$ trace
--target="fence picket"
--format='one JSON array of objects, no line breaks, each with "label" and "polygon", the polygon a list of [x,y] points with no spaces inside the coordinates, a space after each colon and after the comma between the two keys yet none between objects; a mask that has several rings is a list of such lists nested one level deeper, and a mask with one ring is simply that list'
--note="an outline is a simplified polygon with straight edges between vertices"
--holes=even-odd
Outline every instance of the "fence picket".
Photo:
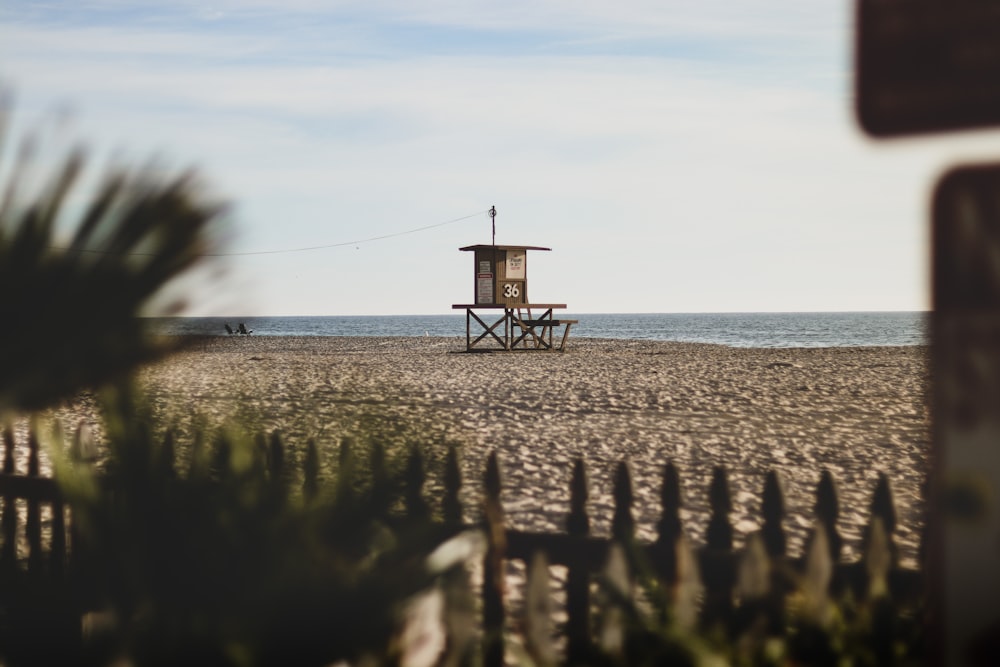
[{"label": "fence picket", "polygon": [[478,628],[476,620],[476,599],[469,572],[465,567],[451,567],[442,574],[442,586],[445,597],[445,608],[444,619],[448,642],[448,648],[440,667],[470,667],[476,663],[476,639]]},{"label": "fence picket", "polygon": [[696,556],[686,536],[682,532],[675,543],[674,558],[676,565],[676,576],[675,583],[667,588],[671,614],[677,630],[684,633],[693,631],[697,625],[699,614],[699,607],[703,592],[703,581]]},{"label": "fence picket", "polygon": [[678,469],[672,462],[667,462],[663,470],[663,476],[661,490],[661,514],[657,524],[657,559],[659,574],[669,583],[675,583],[677,579],[676,543],[681,538],[683,529],[680,517],[680,512],[682,505],[682,493]]},{"label": "fence picket", "polygon": [[839,495],[836,483],[832,473],[827,469],[823,469],[816,491],[816,501],[814,507],[814,511],[818,521],[823,525],[832,563],[836,565],[840,561],[843,543],[843,539],[837,527],[839,516]]},{"label": "fence picket", "polygon": [[[498,453],[493,450],[486,463],[481,523],[487,536],[482,585],[482,664],[491,667],[504,665],[507,563],[516,559],[528,565],[524,628],[527,649],[537,665],[559,661],[554,645],[549,563],[566,564],[566,664],[593,664],[603,658],[595,653],[596,640],[608,656],[622,657],[635,607],[632,590],[637,572],[632,556],[645,552],[659,577],[656,590],[663,590],[661,624],[681,632],[716,627],[762,650],[767,636],[780,635],[788,626],[785,606],[793,587],[798,588],[799,619],[823,632],[832,622],[840,582],[855,585],[856,598],[872,620],[872,649],[882,657],[890,656],[895,639],[893,622],[900,580],[912,588],[920,573],[900,568],[894,536],[897,518],[889,477],[880,472],[872,497],[870,520],[862,539],[862,557],[855,562],[840,563],[843,541],[836,529],[840,509],[836,482],[828,469],[823,471],[814,495],[816,522],[800,560],[787,554],[785,490],[781,477],[773,470],[765,476],[760,506],[761,530],[748,536],[739,555],[733,550],[732,502],[726,468],[714,467],[708,494],[711,515],[705,531],[705,547],[695,552],[688,540],[680,518],[683,499],[680,473],[672,461],[664,464],[656,541],[645,545],[635,543],[634,490],[629,463],[618,461],[613,474],[613,514],[609,538],[591,536],[587,466],[583,457],[573,460],[564,533],[535,533],[508,528],[501,499],[502,480]],[[2,518],[2,564],[7,574],[18,574],[17,506],[28,507],[25,528],[29,574],[47,573],[58,582],[86,574],[79,566],[86,558],[55,481],[39,477],[39,444],[33,428],[28,435],[28,472],[16,475],[14,433],[9,426],[3,432]],[[405,464],[402,490],[406,519],[430,523],[432,516],[425,494],[426,476],[424,454],[414,446]],[[462,484],[457,448],[451,445],[445,461],[441,516],[450,533],[464,526],[459,492]],[[472,606],[467,572],[458,567],[441,581],[461,620],[450,610],[449,628],[467,638]],[[283,441],[277,431],[259,453],[271,480],[287,490],[290,478]],[[336,493],[340,501],[356,501],[357,484],[351,440],[341,441]],[[372,445],[371,456],[372,489],[377,499],[384,494],[387,514],[392,491],[382,446]],[[303,494],[307,501],[317,496],[319,462],[316,442],[308,441],[303,459]],[[176,476],[174,433],[168,432],[152,463],[169,477]],[[590,585],[599,572],[610,586],[600,600],[598,625],[592,625]],[[52,504],[52,537],[47,554],[42,553],[40,503]],[[456,655],[446,657],[444,664],[469,664],[477,660],[456,643]],[[217,462],[228,463],[232,443],[219,439]],[[79,465],[79,458],[73,446],[69,455]],[[197,453],[193,454],[191,471],[196,471]],[[67,513],[70,547],[67,551]]]},{"label": "fence picket", "polygon": [[[385,449],[379,441],[372,445],[370,453],[370,463],[372,483],[372,510],[377,516],[388,517],[389,507],[392,501],[392,491],[387,468]],[[344,468],[347,474],[353,477],[355,472],[353,466],[353,458],[349,457]]]},{"label": "fence picket", "polygon": [[733,546],[733,530],[729,516],[732,510],[732,505],[727,473],[724,467],[714,466],[709,491],[709,498],[711,514],[706,532],[706,544],[709,549],[725,551],[731,550]]},{"label": "fence picket", "polygon": [[706,548],[702,551],[700,564],[705,592],[705,604],[702,616],[703,622],[708,626],[726,622],[731,617],[733,609],[732,593],[735,582],[735,575],[733,565],[733,530],[729,517],[732,507],[727,475],[724,467],[716,466],[713,470],[709,491],[711,514],[706,532]]},{"label": "fence picket", "polygon": [[64,580],[67,550],[66,541],[65,507],[62,500],[58,500],[52,503],[52,537],[49,564],[50,572],[57,581]]},{"label": "fence picket", "polygon": [[352,505],[354,501],[354,482],[355,468],[353,452],[353,441],[346,436],[341,440],[338,457],[338,463],[336,495],[337,504],[342,507]]},{"label": "fence picket", "polygon": [[772,558],[785,556],[787,547],[787,540],[782,523],[785,516],[785,505],[783,485],[777,471],[769,470],[766,476],[761,509],[763,517],[762,537],[768,554]]},{"label": "fence picket", "polygon": [[306,449],[303,464],[303,482],[302,489],[305,502],[310,503],[314,501],[318,494],[319,457],[316,443],[314,438],[309,438],[306,445]]},{"label": "fence picket", "polygon": [[[889,480],[885,473],[881,472],[878,475],[878,480],[873,494],[870,511],[871,522],[876,518],[880,518],[893,566],[898,563],[898,548],[895,542],[894,535],[897,525],[897,518],[893,494]],[[867,541],[867,534],[863,539],[863,546]]]},{"label": "fence picket", "polygon": [[[71,463],[74,467],[88,464],[95,459],[96,450],[89,427],[82,421],[78,426],[73,438],[69,453]],[[67,555],[69,574],[75,577],[86,570],[84,548],[79,529],[74,518],[70,513],[69,532],[69,551]]]},{"label": "fence picket", "polygon": [[752,654],[757,652],[774,626],[773,602],[775,597],[772,585],[772,565],[762,533],[757,531],[747,537],[746,544],[738,561],[735,591],[739,599],[739,603],[733,623],[733,634],[738,637],[741,644]]},{"label": "fence picket", "polygon": [[[0,559],[4,572],[12,572],[16,569],[17,551],[16,537],[18,520],[16,504],[16,498],[12,493],[4,496],[2,521],[3,543]],[[4,429],[3,438],[4,448],[3,471],[5,475],[14,475],[16,471],[14,454],[15,442],[12,424],[7,424]]]},{"label": "fence picket", "polygon": [[484,483],[485,496],[484,501],[484,519],[488,541],[487,552],[484,559],[483,594],[483,658],[485,667],[501,667],[504,663],[504,649],[503,632],[505,612],[504,605],[505,577],[506,531],[503,509],[500,498],[501,492],[501,475],[497,454],[494,449],[488,457]]},{"label": "fence picket", "polygon": [[601,592],[600,618],[598,629],[598,644],[602,652],[607,656],[619,659],[623,657],[626,631],[625,626],[625,606],[631,602],[632,598],[631,574],[625,549],[619,541],[613,541],[609,548],[607,562],[603,571],[603,585]]},{"label": "fence picket", "polygon": [[430,517],[430,508],[423,496],[423,489],[426,479],[423,454],[419,448],[415,446],[410,451],[404,478],[405,489],[404,496],[406,504],[408,519],[416,523],[422,523],[428,521]]},{"label": "fence picket", "polygon": [[158,466],[161,473],[166,479],[171,480],[176,478],[175,461],[175,436],[172,429],[168,429],[164,435],[164,438],[159,450]]},{"label": "fence picket", "polygon": [[541,667],[555,664],[557,660],[557,652],[552,639],[553,631],[553,607],[551,595],[549,591],[549,562],[544,551],[535,551],[527,571],[525,602],[524,612],[525,616],[525,646],[535,664]]},{"label": "fence picket", "polygon": [[3,435],[4,447],[3,470],[4,474],[13,474],[16,472],[14,452],[15,444],[14,434],[12,425],[8,423],[5,426]]},{"label": "fence picket", "polygon": [[[41,543],[41,516],[39,499],[32,497],[27,499],[27,508],[25,529],[28,546],[28,569],[30,573],[36,574],[40,573],[43,563]],[[39,451],[40,447],[36,428],[32,428],[29,432],[29,455],[27,476],[33,478],[39,478],[40,472]]]},{"label": "fence picket", "polygon": [[449,445],[445,463],[444,478],[444,492],[442,502],[442,513],[445,524],[450,527],[459,526],[463,523],[463,508],[459,496],[462,485],[462,479],[457,450],[454,445]]},{"label": "fence picket", "polygon": [[831,558],[825,521],[818,521],[807,543],[804,560],[805,568],[801,584],[803,595],[802,614],[805,619],[820,629],[826,629],[833,619],[829,591],[833,579],[834,563]]},{"label": "fence picket", "polygon": [[585,461],[581,458],[574,459],[570,487],[570,511],[567,518],[567,534],[574,536],[587,536],[590,531],[590,522],[586,505],[589,498],[589,493]]},{"label": "fence picket", "polygon": [[[585,664],[590,653],[590,572],[586,564],[580,561],[569,564],[566,585],[567,622],[566,626],[567,644],[567,661],[571,664]],[[570,538],[582,539],[587,537],[590,531],[590,520],[586,507],[589,496],[585,462],[582,458],[576,458],[573,463],[570,485],[570,509],[566,522],[567,533]]]},{"label": "fence picket", "polygon": [[768,595],[771,589],[771,580],[770,576],[771,564],[761,532],[755,532],[747,537],[746,543],[738,563],[738,575],[736,581],[736,592],[742,602],[763,599]]},{"label": "fence picket", "polygon": [[868,537],[863,554],[863,564],[867,585],[864,594],[869,601],[889,594],[888,579],[893,560],[890,544],[890,539],[881,516],[873,516],[869,525]]},{"label": "fence picket", "polygon": [[612,537],[626,544],[630,542],[634,536],[635,522],[632,513],[632,505],[634,501],[633,487],[629,467],[625,461],[620,461],[616,468],[613,488],[614,508],[611,527]]},{"label": "fence picket", "polygon": [[282,507],[287,501],[290,487],[287,463],[286,445],[280,432],[276,430],[271,433],[268,443],[266,463],[267,468],[266,475],[262,480],[266,487],[268,500],[277,508]]},{"label": "fence picket", "polygon": [[673,462],[669,461],[664,465],[660,493],[661,512],[657,524],[657,538],[649,549],[652,567],[662,586],[664,593],[663,604],[658,605],[661,623],[667,624],[670,620],[671,610],[675,603],[676,587],[680,576],[678,554],[679,543],[683,536],[683,529],[680,517],[680,510],[682,502],[679,474]]}]

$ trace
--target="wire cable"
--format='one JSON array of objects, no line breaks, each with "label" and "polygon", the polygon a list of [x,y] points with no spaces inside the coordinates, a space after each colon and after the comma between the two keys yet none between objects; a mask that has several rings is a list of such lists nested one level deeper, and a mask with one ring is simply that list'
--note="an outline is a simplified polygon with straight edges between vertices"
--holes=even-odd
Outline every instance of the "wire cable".
[{"label": "wire cable", "polygon": [[[485,214],[489,211],[484,210],[457,218],[442,222],[407,230],[351,241],[295,248],[239,252],[203,253],[202,256],[211,257],[254,256],[261,255],[282,254],[304,252],[362,244],[412,234],[456,223]],[[112,254],[107,251],[88,249],[84,249],[80,252],[95,254]],[[152,256],[153,253],[132,252],[124,254],[131,256]],[[54,250],[65,251],[70,249],[63,247],[50,247]]]},{"label": "wire cable", "polygon": [[288,249],[224,253],[206,253],[205,256],[219,257],[230,256],[245,256],[302,252],[354,245],[392,238],[415,233],[460,222],[487,213],[485,211],[478,212],[443,222],[394,233],[386,234],[353,241],[349,241],[329,244]]}]

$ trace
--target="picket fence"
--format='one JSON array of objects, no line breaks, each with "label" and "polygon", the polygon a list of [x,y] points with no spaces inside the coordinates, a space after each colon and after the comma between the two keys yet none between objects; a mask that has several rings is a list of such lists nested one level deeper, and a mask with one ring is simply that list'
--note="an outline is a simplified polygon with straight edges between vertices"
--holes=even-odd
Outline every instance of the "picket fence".
[{"label": "picket fence", "polygon": [[[781,635],[792,593],[810,593],[819,619],[822,599],[889,600],[895,613],[920,608],[925,588],[921,571],[900,566],[894,535],[897,519],[889,479],[881,473],[873,493],[860,559],[848,563],[842,557],[843,540],[837,526],[841,506],[833,476],[823,470],[815,494],[815,528],[801,555],[788,554],[785,527],[786,508],[781,480],[774,471],[766,475],[761,501],[761,530],[744,538],[744,548],[735,549],[727,471],[716,466],[709,487],[710,517],[701,547],[693,547],[681,519],[682,487],[678,469],[668,461],[662,470],[661,511],[654,543],[640,543],[635,537],[633,484],[628,463],[620,462],[615,470],[610,536],[592,535],[586,463],[582,458],[573,463],[565,532],[553,533],[517,530],[505,525],[499,458],[494,451],[487,459],[479,521],[469,524],[459,495],[463,484],[457,451],[451,447],[445,460],[440,505],[435,508],[425,499],[425,462],[420,451],[413,449],[404,473],[403,516],[432,523],[448,535],[477,530],[486,540],[478,605],[481,664],[492,667],[504,664],[509,620],[507,562],[522,561],[527,570],[520,641],[536,663],[592,664],[595,650],[614,653],[626,633],[627,616],[603,614],[598,606],[616,598],[633,600],[635,579],[652,580],[661,599],[660,613],[686,632],[715,627],[737,632],[748,626],[748,609],[759,632]],[[0,476],[0,598],[4,589],[23,590],[23,580],[71,585],[75,536],[72,519],[56,481],[39,475],[39,442],[34,433],[29,433],[27,471],[15,469],[15,437],[9,428],[3,434],[3,460]],[[319,458],[315,442],[308,442],[303,459],[300,492],[307,501],[320,493]],[[263,450],[271,478],[288,487],[289,472],[281,438],[275,434]],[[559,605],[566,620],[554,628],[549,572],[553,564],[566,567],[565,587]],[[371,464],[373,479],[384,479],[384,453],[376,447]],[[353,455],[349,442],[341,444],[340,470],[346,470]],[[893,650],[889,637],[880,649],[888,660]]]}]

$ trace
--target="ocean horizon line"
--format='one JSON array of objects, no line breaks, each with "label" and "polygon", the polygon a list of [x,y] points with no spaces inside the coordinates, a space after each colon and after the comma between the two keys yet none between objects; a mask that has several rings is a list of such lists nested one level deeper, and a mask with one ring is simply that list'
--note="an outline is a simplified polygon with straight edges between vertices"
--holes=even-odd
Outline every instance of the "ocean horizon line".
[{"label": "ocean horizon line", "polygon": [[[616,315],[620,316],[647,315],[751,315],[759,314],[772,315],[798,315],[888,313],[930,314],[934,309],[869,309],[847,310],[771,310],[695,311],[585,311],[568,308],[563,310],[568,314],[579,315]],[[460,310],[451,310],[434,313],[347,314],[249,314],[245,313],[200,315],[140,316],[140,319],[158,319],[179,318],[202,319],[228,319],[232,320],[258,318],[314,318],[337,317],[425,317],[464,316]]]},{"label": "ocean horizon line", "polygon": [[[930,311],[845,311],[777,313],[581,313],[569,311],[556,317],[576,320],[569,338],[596,338],[711,343],[739,347],[817,347],[925,345]],[[459,311],[446,314],[379,316],[365,315],[343,316],[182,316],[151,319],[150,326],[153,331],[170,335],[195,335],[224,336],[239,330],[240,324],[255,335],[276,336],[404,336],[465,337],[467,329],[466,314]],[[497,318],[485,318],[491,323],[503,318],[501,313]],[[473,321],[470,332],[474,333],[479,325]]]}]

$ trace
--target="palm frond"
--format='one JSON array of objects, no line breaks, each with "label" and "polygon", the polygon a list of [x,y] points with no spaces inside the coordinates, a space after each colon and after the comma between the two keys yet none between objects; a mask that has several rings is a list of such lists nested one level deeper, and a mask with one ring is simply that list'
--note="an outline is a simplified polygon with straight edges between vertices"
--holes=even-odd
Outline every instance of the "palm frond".
[{"label": "palm frond", "polygon": [[22,201],[21,173],[28,169],[30,149],[15,159],[0,209],[0,409],[38,409],[85,388],[100,385],[128,373],[138,364],[155,359],[175,348],[178,342],[152,339],[144,331],[139,315],[167,315],[171,312],[149,312],[150,304],[173,280],[193,267],[205,254],[215,249],[211,229],[221,220],[226,208],[203,194],[196,174],[188,172],[172,177],[157,176],[152,170],[132,173],[122,168],[107,174],[80,213],[68,242],[59,242],[57,228],[73,207],[66,203],[80,182],[86,160],[84,150],[74,150],[66,157],[41,192],[30,201]]}]

